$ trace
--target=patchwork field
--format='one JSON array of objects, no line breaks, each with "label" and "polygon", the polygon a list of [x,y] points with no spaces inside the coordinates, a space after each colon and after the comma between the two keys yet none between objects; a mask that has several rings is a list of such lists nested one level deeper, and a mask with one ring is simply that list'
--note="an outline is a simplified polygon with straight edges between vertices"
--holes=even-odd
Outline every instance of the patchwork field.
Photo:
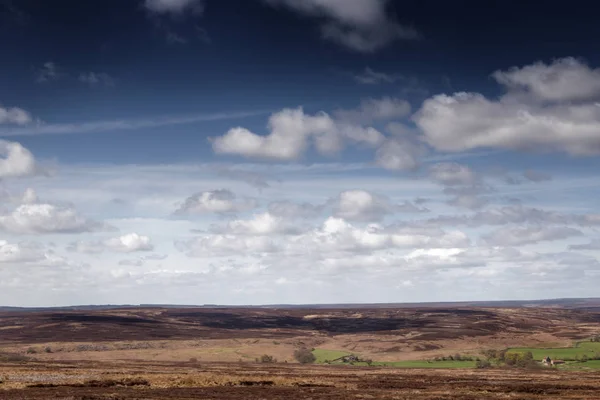
[{"label": "patchwork field", "polygon": [[[600,388],[600,361],[570,362],[558,368],[513,369],[495,365],[483,370],[474,367],[485,351],[510,349],[507,353],[531,351],[536,359],[548,356],[567,359],[596,354],[600,346],[588,339],[600,333],[600,315],[594,310],[554,308],[439,308],[289,309],[169,309],[155,308],[21,312],[0,313],[0,399],[73,399],[244,398],[269,399],[282,398],[463,399],[498,398],[588,398]],[[298,365],[293,352],[303,348],[309,349],[317,360],[311,365]],[[345,356],[352,356],[354,361],[335,360]]]}]

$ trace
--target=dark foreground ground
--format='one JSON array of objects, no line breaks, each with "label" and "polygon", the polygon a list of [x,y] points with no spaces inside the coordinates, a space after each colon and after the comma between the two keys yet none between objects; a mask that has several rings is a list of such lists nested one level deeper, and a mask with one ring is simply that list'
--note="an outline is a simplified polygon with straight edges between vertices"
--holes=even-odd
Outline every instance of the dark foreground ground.
[{"label": "dark foreground ground", "polygon": [[0,375],[3,382],[0,386],[0,398],[8,400],[19,399],[109,400],[124,399],[313,399],[503,399],[600,399],[600,373],[548,371],[529,371],[502,369],[492,370],[399,370],[372,368],[243,363],[198,365],[193,363],[94,363],[78,362],[57,364],[27,363],[0,363]]}]

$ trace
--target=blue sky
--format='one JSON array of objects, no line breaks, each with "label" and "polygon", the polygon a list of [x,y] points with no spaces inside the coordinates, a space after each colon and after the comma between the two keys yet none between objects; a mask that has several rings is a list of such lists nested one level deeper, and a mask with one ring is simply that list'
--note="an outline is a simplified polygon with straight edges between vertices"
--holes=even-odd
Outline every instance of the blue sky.
[{"label": "blue sky", "polygon": [[187,303],[255,304],[276,303],[441,301],[594,296],[600,279],[600,215],[597,204],[600,145],[600,57],[594,49],[600,28],[588,6],[507,2],[498,7],[476,2],[365,0],[131,0],[82,1],[0,0],[0,151],[0,305],[58,305],[82,303]]}]

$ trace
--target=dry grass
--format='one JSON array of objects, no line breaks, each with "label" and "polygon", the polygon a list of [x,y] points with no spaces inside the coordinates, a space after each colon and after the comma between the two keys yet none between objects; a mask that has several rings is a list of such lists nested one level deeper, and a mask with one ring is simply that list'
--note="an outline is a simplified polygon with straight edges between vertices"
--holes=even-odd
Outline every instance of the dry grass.
[{"label": "dry grass", "polygon": [[594,398],[600,391],[600,373],[576,373],[560,371],[517,371],[502,369],[485,371],[463,370],[394,370],[379,368],[354,368],[293,365],[289,364],[267,365],[247,363],[209,363],[194,367],[181,363],[132,362],[128,364],[79,362],[56,364],[42,363],[0,364],[0,399],[44,399],[50,397],[58,399],[107,399],[110,394],[120,399],[197,398],[258,398],[265,399],[288,398],[367,399],[531,399],[554,398],[572,399]]}]

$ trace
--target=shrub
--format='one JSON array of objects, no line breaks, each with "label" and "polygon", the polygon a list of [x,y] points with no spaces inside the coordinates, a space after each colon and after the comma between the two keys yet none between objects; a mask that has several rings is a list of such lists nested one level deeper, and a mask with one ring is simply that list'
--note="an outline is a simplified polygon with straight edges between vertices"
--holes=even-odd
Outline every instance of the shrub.
[{"label": "shrub", "polygon": [[51,348],[52,347],[47,346],[49,347],[45,347],[45,349],[44,349],[46,353],[51,353],[53,352]]},{"label": "shrub", "polygon": [[193,357],[189,359],[189,362],[192,363],[197,363],[198,361],[198,359],[194,357]]},{"label": "shrub", "polygon": [[28,354],[36,354],[37,352],[37,350],[35,348],[31,347],[26,350],[27,355]]},{"label": "shrub", "polygon": [[294,357],[299,363],[304,364],[311,364],[315,362],[316,358],[314,354],[309,349],[305,348],[301,348],[294,351]]},{"label": "shrub", "polygon": [[265,354],[263,355],[257,360],[262,363],[275,363],[276,361],[276,359],[272,356]]},{"label": "shrub", "polygon": [[481,369],[491,368],[491,362],[488,360],[478,360],[476,363],[476,368]]}]

